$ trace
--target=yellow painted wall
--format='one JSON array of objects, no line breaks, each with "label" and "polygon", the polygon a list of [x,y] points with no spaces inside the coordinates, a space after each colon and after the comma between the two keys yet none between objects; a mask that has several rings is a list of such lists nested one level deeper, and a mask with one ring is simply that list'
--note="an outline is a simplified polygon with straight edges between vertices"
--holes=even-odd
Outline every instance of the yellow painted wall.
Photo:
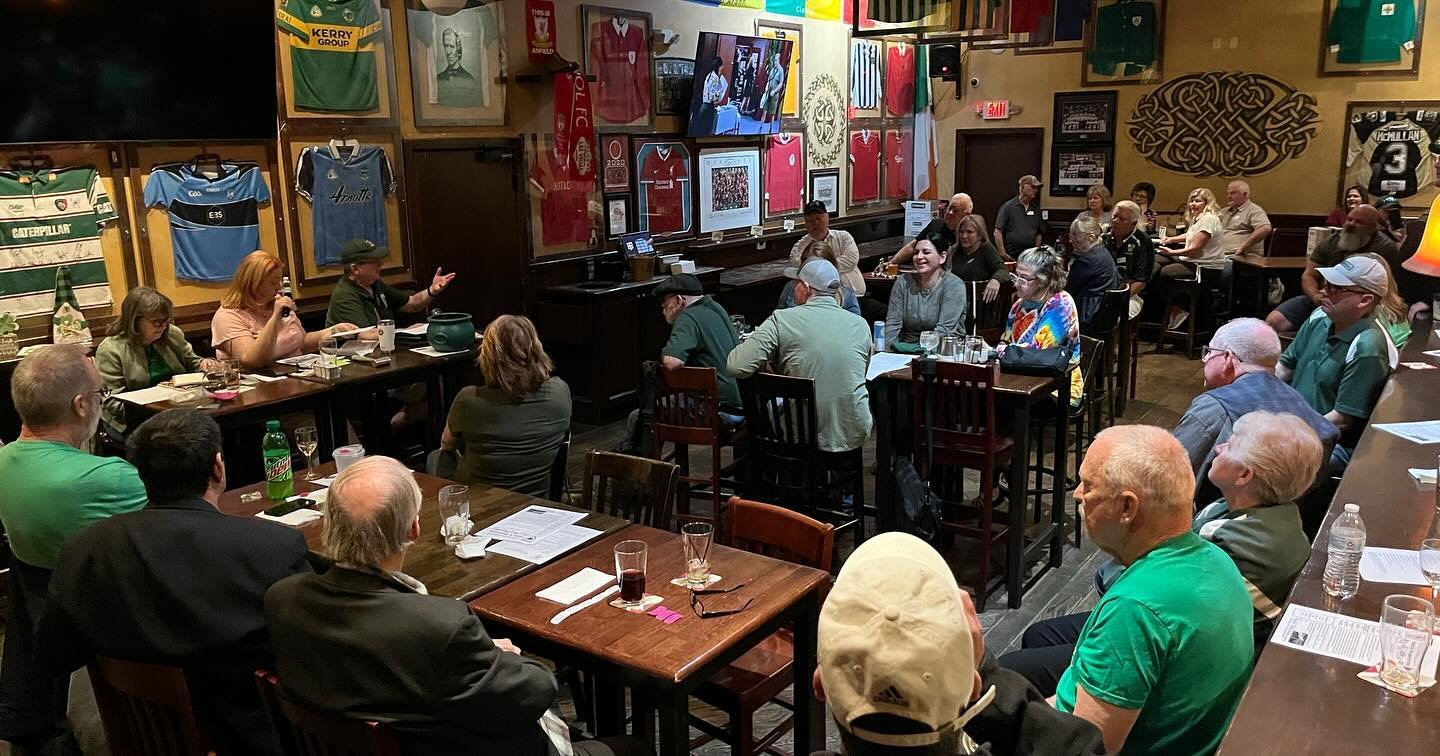
[{"label": "yellow painted wall", "polygon": [[[1163,62],[1164,80],[1202,71],[1242,71],[1266,74],[1317,98],[1321,118],[1317,135],[1302,155],[1267,173],[1249,178],[1253,198],[1270,212],[1325,214],[1337,204],[1347,101],[1440,98],[1440,49],[1429,49],[1440,43],[1440,11],[1430,10],[1425,21],[1419,78],[1391,77],[1317,77],[1323,3],[1318,0],[1170,0],[1166,4]],[[936,82],[941,187],[948,187],[954,178],[954,131],[963,128],[1044,127],[1047,136],[1042,179],[1049,178],[1049,145],[1054,91],[1080,91],[1081,53],[1016,56],[1012,52],[968,51],[963,67],[964,102],[955,100],[955,84]],[[1226,179],[1217,177],[1198,178],[1161,169],[1147,162],[1126,140],[1124,124],[1139,97],[1154,90],[1156,86],[1118,86],[1117,140],[1114,186],[1124,195],[1136,181],[1147,180],[1158,185],[1160,208],[1176,207],[1193,187],[1208,186],[1222,197]],[[971,111],[974,101],[1005,98],[1024,110],[1007,121],[984,122]],[[1047,207],[1082,207],[1083,199],[1048,197],[1041,198]],[[978,88],[968,86],[970,77],[981,79]]]}]

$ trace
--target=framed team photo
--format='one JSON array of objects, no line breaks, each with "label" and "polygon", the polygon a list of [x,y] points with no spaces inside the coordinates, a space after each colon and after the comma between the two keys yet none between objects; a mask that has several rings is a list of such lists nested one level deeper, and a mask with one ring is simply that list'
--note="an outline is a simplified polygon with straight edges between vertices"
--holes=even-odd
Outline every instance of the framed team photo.
[{"label": "framed team photo", "polygon": [[648,231],[655,240],[689,237],[696,233],[691,151],[689,141],[679,138],[636,138],[632,142],[632,162],[635,190],[635,206],[628,225],[635,231]]},{"label": "framed team photo", "polygon": [[1400,76],[1410,78],[1418,78],[1426,4],[1425,0],[1325,0],[1318,68],[1318,76]]},{"label": "framed team photo", "polygon": [[788,73],[780,113],[783,119],[799,119],[799,106],[802,70],[801,52],[802,48],[802,29],[800,25],[767,20],[756,19],[755,24],[755,32],[757,37],[792,41],[787,69]]},{"label": "framed team photo", "polygon": [[1114,169],[1114,149],[1112,145],[1072,145],[1052,144],[1051,155],[1051,173],[1049,185],[1049,196],[1065,196],[1084,197],[1091,186],[1098,185],[1111,186]]},{"label": "framed team photo", "polygon": [[805,137],[803,133],[785,132],[765,138],[764,186],[765,218],[769,219],[795,214],[801,211],[806,200],[805,172],[806,166]]},{"label": "framed team photo", "polygon": [[629,219],[630,200],[628,196],[608,197],[605,199],[607,238],[614,238],[630,232]]},{"label": "framed team photo", "polygon": [[592,93],[597,126],[608,130],[645,131],[653,128],[655,111],[653,84],[655,73],[650,41],[653,24],[651,15],[647,12],[594,5],[581,5],[582,64],[586,74],[595,77]]},{"label": "framed team photo", "polygon": [[390,8],[399,0],[354,0],[343,4],[320,0],[275,0],[277,66],[285,121],[308,119],[322,120],[363,119],[367,126],[392,126],[398,124],[396,93],[394,48],[390,23]]},{"label": "framed team photo", "polygon": [[697,169],[699,180],[697,184],[699,228],[701,234],[759,225],[761,221],[762,180],[760,166],[760,149],[751,147],[716,147],[703,149],[699,153]]},{"label": "framed team photo", "polygon": [[808,175],[808,195],[812,201],[819,201],[824,204],[831,218],[838,217],[840,206],[840,178],[838,169],[830,168],[810,171]]},{"label": "framed team photo", "polygon": [[606,192],[627,192],[631,189],[629,156],[630,152],[630,141],[628,135],[622,134],[599,134],[600,153],[602,157],[602,189]]},{"label": "framed team photo", "polygon": [[502,125],[506,123],[504,31],[502,8],[500,2],[489,2],[446,14],[433,12],[425,7],[409,7],[406,11],[410,50],[412,92],[416,125],[420,127],[466,125]]},{"label": "framed team photo", "polygon": [[1054,94],[1054,111],[1052,131],[1052,140],[1056,142],[1085,142],[1114,143],[1117,90],[1098,92],[1080,92],[1058,93]]},{"label": "framed team photo", "polygon": [[579,181],[567,179],[561,175],[564,160],[555,154],[553,134],[531,134],[525,136],[526,186],[529,207],[528,218],[534,259],[592,251],[600,245],[604,219],[600,217],[601,197],[595,180]]},{"label": "framed team photo", "polygon": [[1367,203],[1374,204],[1383,197],[1392,196],[1400,200],[1402,209],[1417,211],[1429,209],[1440,190],[1440,114],[1440,100],[1425,101],[1369,101],[1348,103],[1344,138],[1342,142],[1340,179],[1338,190],[1341,196],[1351,185],[1360,185]]},{"label": "framed team photo", "polygon": [[1081,65],[1081,86],[1106,86],[1128,84],[1152,84],[1162,82],[1162,67],[1165,13],[1165,0],[1095,0],[1090,9],[1089,20],[1085,27],[1085,42]]},{"label": "framed team photo", "polygon": [[865,206],[882,202],[881,171],[883,144],[881,131],[876,128],[854,128],[849,131],[848,145],[849,207]]}]

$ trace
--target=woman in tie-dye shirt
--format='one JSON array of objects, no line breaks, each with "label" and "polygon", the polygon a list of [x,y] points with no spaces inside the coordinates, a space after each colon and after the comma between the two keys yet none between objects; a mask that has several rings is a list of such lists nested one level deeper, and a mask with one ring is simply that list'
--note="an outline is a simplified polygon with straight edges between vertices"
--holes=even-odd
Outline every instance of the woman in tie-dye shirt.
[{"label": "woman in tie-dye shirt", "polygon": [[1003,344],[1040,348],[1066,347],[1071,351],[1071,364],[1077,366],[1070,373],[1070,396],[1072,406],[1080,403],[1083,381],[1078,365],[1081,355],[1079,321],[1076,303],[1065,290],[1066,274],[1063,257],[1048,246],[1027,249],[1019,256],[1013,277],[1017,298],[1009,313],[1005,330],[1001,340]]}]

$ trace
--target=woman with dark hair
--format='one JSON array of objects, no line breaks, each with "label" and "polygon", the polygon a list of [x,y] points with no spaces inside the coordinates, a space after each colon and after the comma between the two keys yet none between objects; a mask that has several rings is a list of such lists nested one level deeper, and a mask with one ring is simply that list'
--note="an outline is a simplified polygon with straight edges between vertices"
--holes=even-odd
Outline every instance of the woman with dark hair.
[{"label": "woman with dark hair", "polygon": [[1360,205],[1365,203],[1365,191],[1359,184],[1347,187],[1343,196],[1341,206],[1331,211],[1326,220],[1326,225],[1334,227],[1344,227],[1349,211]]},{"label": "woman with dark hair", "polygon": [[701,100],[694,117],[695,121],[690,133],[697,135],[711,135],[715,133],[717,107],[725,100],[729,89],[728,82],[722,73],[723,61],[718,55],[712,59],[709,73],[705,77],[701,93]]},{"label": "woman with dark hair", "polygon": [[[116,391],[128,391],[149,388],[182,373],[215,370],[221,365],[217,360],[202,358],[196,354],[181,329],[173,324],[173,303],[166,295],[150,287],[142,286],[129,290],[122,303],[119,316],[110,326],[109,335],[96,349],[95,363],[107,387]],[[104,418],[114,431],[124,432],[127,427],[123,401],[109,399],[104,406]]]},{"label": "woman with dark hair", "polygon": [[934,331],[941,336],[964,335],[966,308],[966,287],[960,279],[945,268],[950,249],[941,250],[936,246],[937,235],[916,241],[914,248],[915,273],[901,274],[893,283],[884,330],[884,344],[887,351],[900,353],[917,354],[924,350],[918,344],[923,331]]}]

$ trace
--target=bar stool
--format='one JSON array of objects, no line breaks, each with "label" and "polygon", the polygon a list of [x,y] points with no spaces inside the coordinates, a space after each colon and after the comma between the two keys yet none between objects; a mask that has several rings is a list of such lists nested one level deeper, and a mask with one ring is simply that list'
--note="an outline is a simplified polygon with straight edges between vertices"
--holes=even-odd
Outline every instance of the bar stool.
[{"label": "bar stool", "polygon": [[1197,340],[1201,347],[1213,333],[1213,320],[1208,328],[1202,328],[1197,324],[1202,314],[1214,315],[1214,308],[1209,304],[1218,289],[1221,270],[1200,267],[1195,278],[1174,279],[1169,286],[1162,318],[1168,319],[1168,315],[1176,306],[1188,313],[1184,325],[1179,328],[1171,328],[1167,322],[1162,322],[1156,336],[1155,353],[1165,352],[1167,338],[1183,338],[1185,345],[1184,353],[1189,360],[1198,356]]},{"label": "bar stool", "polygon": [[[682,491],[676,498],[673,519],[681,524],[698,521],[710,523],[718,534],[722,532],[724,502],[728,496],[722,489],[728,484],[731,495],[739,488],[732,474],[744,459],[739,447],[745,436],[744,426],[731,427],[720,418],[717,375],[713,368],[683,367],[671,370],[662,368],[658,371],[653,422],[654,452],[658,458],[678,464]],[[708,475],[690,475],[689,448],[693,445],[709,447],[711,462]],[[709,516],[692,513],[689,508],[692,497],[709,501],[712,508]],[[722,467],[721,452],[725,446],[735,448],[732,465]],[[674,444],[674,451],[669,457],[663,455],[666,442]]]}]

